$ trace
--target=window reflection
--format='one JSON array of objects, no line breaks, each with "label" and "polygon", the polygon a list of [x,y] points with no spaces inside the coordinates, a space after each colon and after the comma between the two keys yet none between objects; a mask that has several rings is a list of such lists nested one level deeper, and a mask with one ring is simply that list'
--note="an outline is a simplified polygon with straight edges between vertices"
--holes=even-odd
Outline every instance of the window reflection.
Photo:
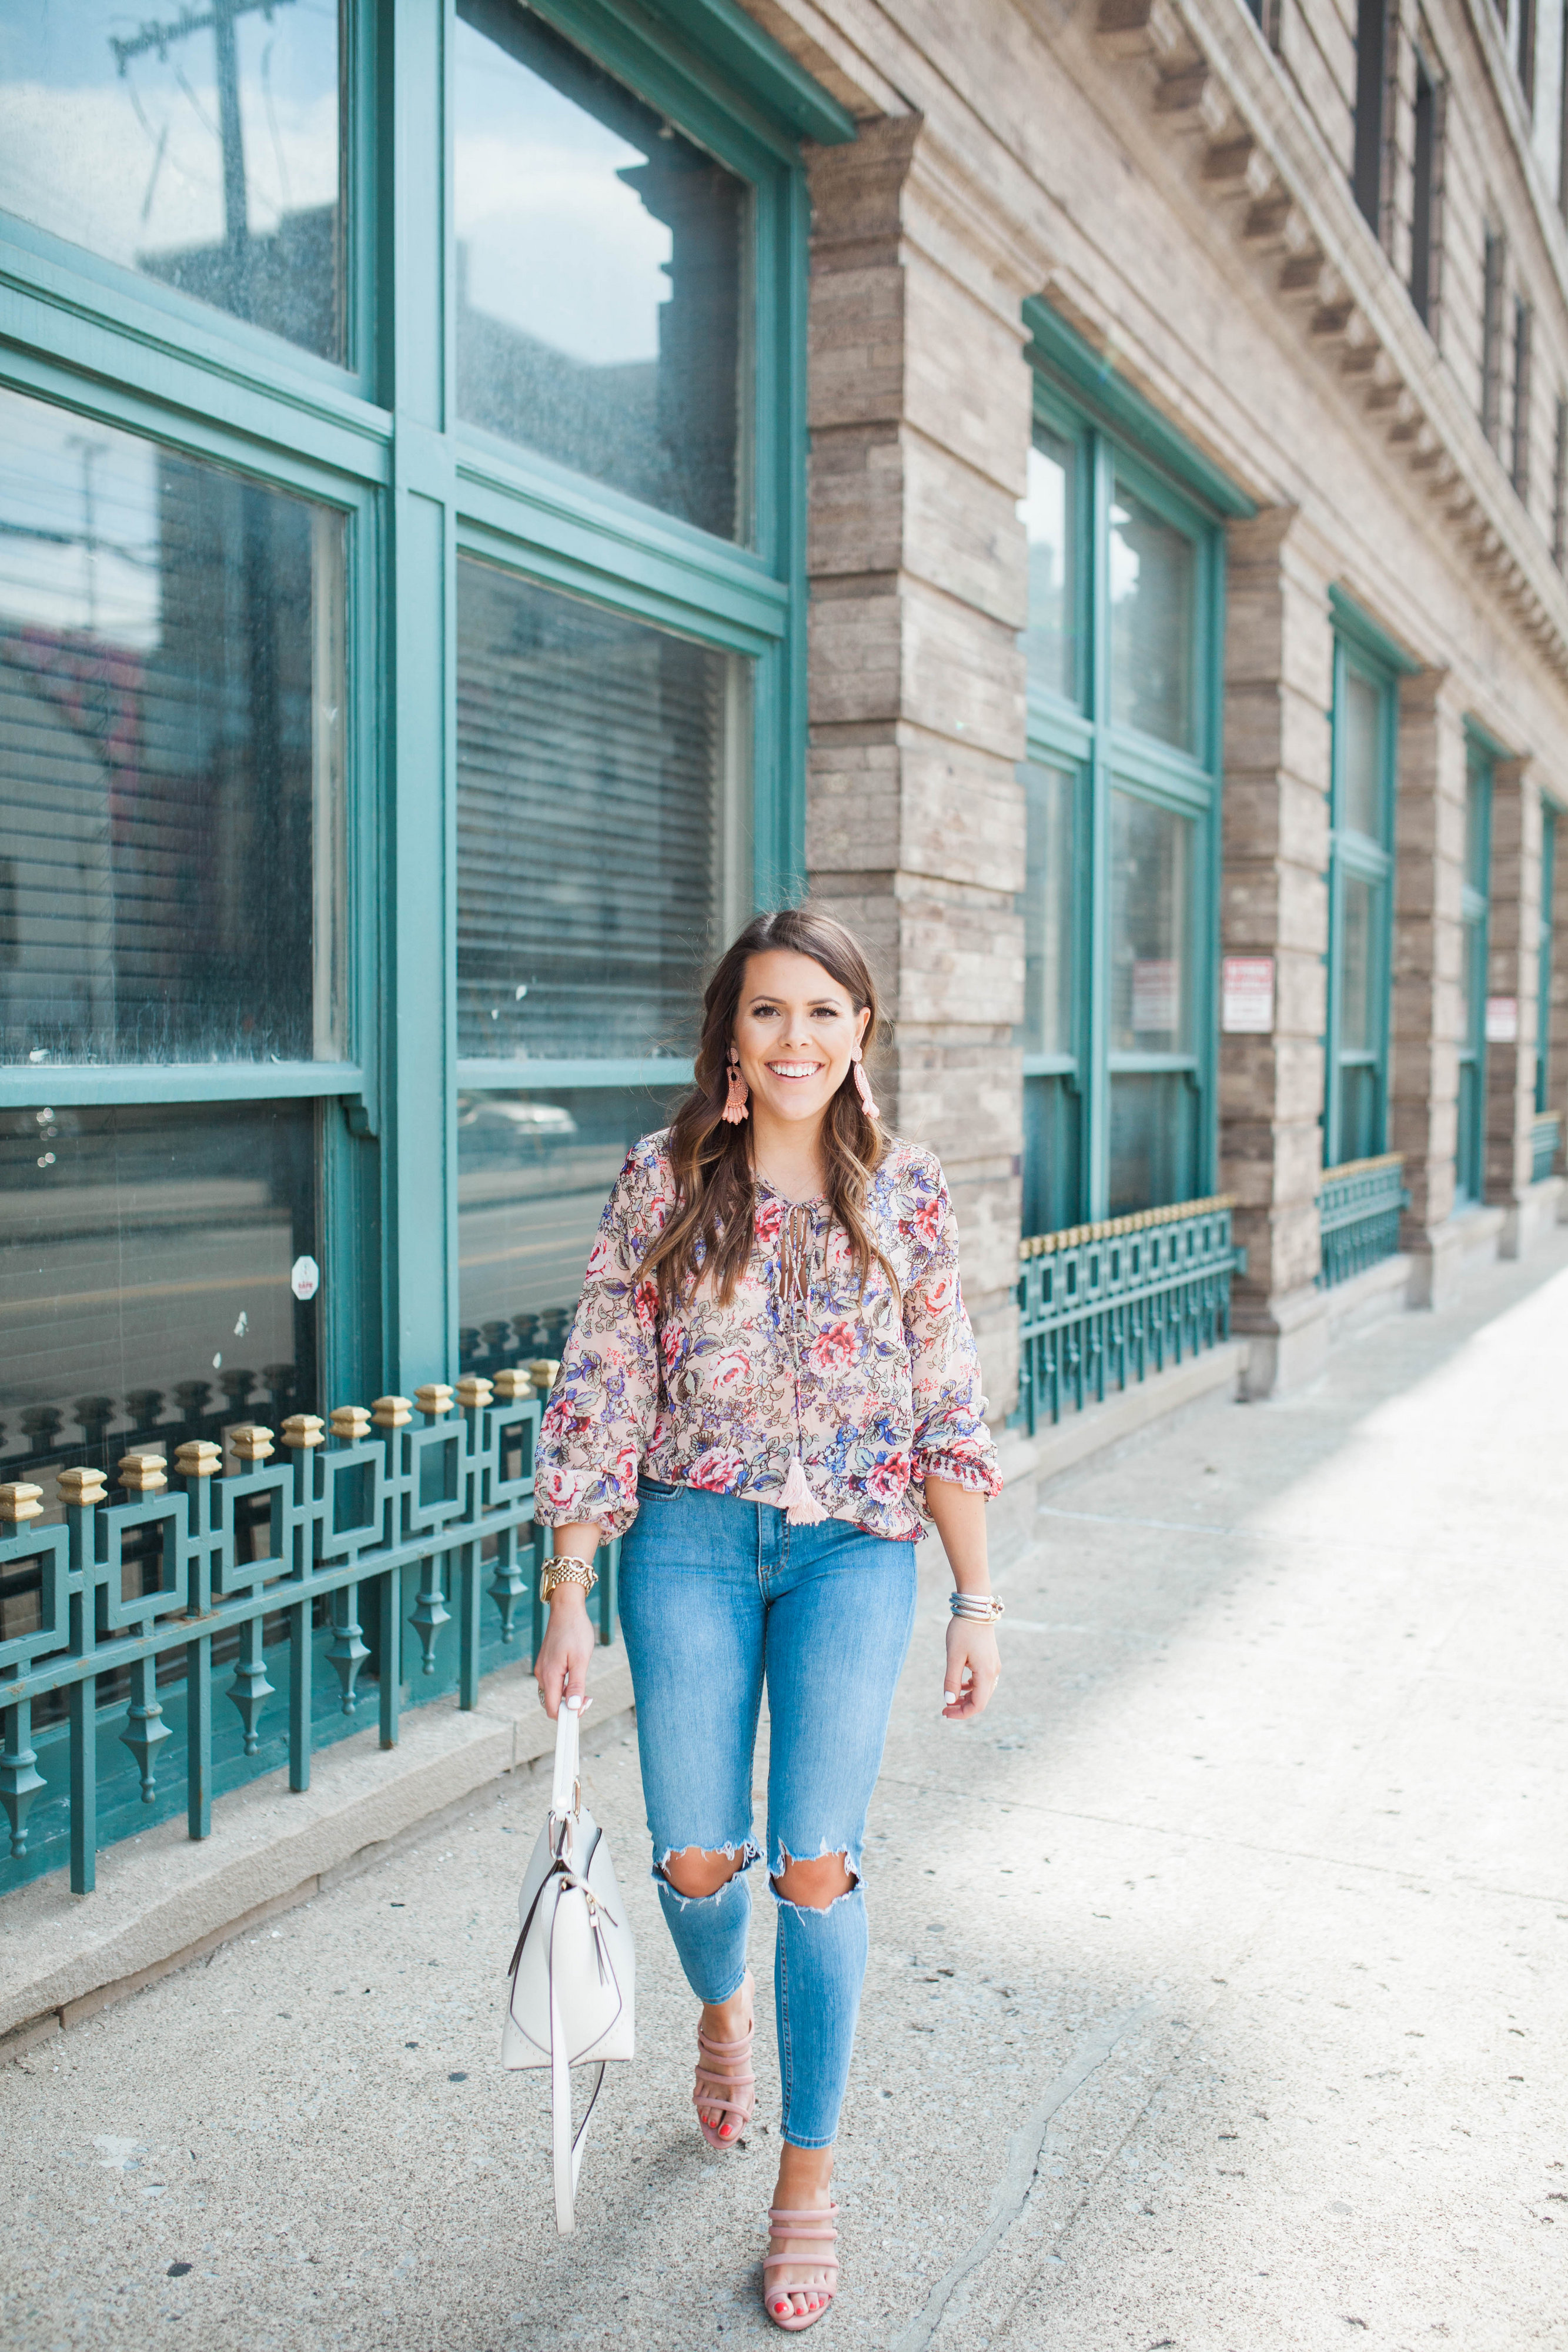
[{"label": "window reflection", "polygon": [[1340,823],[1343,826],[1381,842],[1383,835],[1383,698],[1378,687],[1347,664],[1343,672],[1341,712],[1343,733],[1342,758]]},{"label": "window reflection", "polygon": [[1191,751],[1196,562],[1193,542],[1118,480],[1111,517],[1110,552],[1111,647],[1111,717],[1116,726],[1134,728],[1179,748]]},{"label": "window reflection", "polygon": [[1029,457],[1028,491],[1019,509],[1028,540],[1028,623],[1024,642],[1030,688],[1077,698],[1075,604],[1078,587],[1071,568],[1075,528],[1072,446],[1039,424]]},{"label": "window reflection", "polygon": [[320,1410],[317,1339],[320,1301],[299,1302],[289,1286],[296,1259],[319,1256],[315,1210],[315,1115],[309,1104],[74,1109],[43,1103],[0,1118],[0,1477],[45,1483],[53,1469],[84,1462],[114,1474],[120,1456],[141,1447],[166,1454],[191,1438],[221,1439],[227,1427],[258,1418],[276,1429],[288,1412]]},{"label": "window reflection", "polygon": [[1124,793],[1112,793],[1111,956],[1110,1045],[1113,1052],[1181,1052],[1190,1046],[1190,954],[1192,820]]},{"label": "window reflection", "polygon": [[1109,1139],[1108,1214],[1117,1216],[1193,1198],[1197,1182],[1199,1094],[1194,1078],[1184,1071],[1117,1073],[1112,1076]]},{"label": "window reflection", "polygon": [[1025,1010],[1021,1036],[1026,1052],[1067,1054],[1073,1050],[1072,985],[1076,875],[1074,855],[1074,780],[1069,772],[1032,761],[1022,770],[1027,803],[1027,870],[1022,908],[1025,938]]},{"label": "window reflection", "polygon": [[332,0],[231,0],[139,12],[110,0],[34,0],[6,8],[0,29],[0,207],[90,251],[169,285],[329,359],[342,356],[339,10]]},{"label": "window reflection", "polygon": [[746,818],[746,664],[651,627],[567,598],[473,562],[461,563],[458,591],[458,1036],[463,1055],[601,1056],[689,1054],[695,1049],[702,965],[749,902],[750,845]]},{"label": "window reflection", "polygon": [[1472,761],[1467,772],[1465,859],[1464,880],[1472,890],[1484,894],[1488,886],[1490,792],[1490,772],[1483,761]]},{"label": "window reflection", "polygon": [[10,1061],[251,1061],[340,1056],[343,1050],[342,789],[342,529],[340,517],[212,467],[0,390],[0,1055]]},{"label": "window reflection", "polygon": [[1347,1051],[1371,1051],[1376,1044],[1375,1010],[1375,898],[1371,883],[1348,873],[1342,877],[1339,1027],[1341,1049]]},{"label": "window reflection", "polygon": [[743,316],[748,237],[748,188],[514,0],[460,0],[455,43],[458,388],[459,414],[472,422],[723,537],[747,536],[741,420],[747,394]]},{"label": "window reflection", "polygon": [[465,1369],[488,1373],[562,1349],[605,1199],[634,1140],[666,1125],[685,1087],[664,1093],[643,1088],[580,1088],[533,1093],[469,1093],[459,1097],[458,1122],[460,1350]]}]

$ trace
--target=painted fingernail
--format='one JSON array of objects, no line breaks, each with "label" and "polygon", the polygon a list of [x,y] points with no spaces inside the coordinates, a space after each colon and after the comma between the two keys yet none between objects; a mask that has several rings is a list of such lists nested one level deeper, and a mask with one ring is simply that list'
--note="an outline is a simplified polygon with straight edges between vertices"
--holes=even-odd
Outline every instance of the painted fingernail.
[{"label": "painted fingernail", "polygon": [[956,1703],[957,1696],[955,1692],[948,1691],[944,1694],[946,1705],[952,1705]]},{"label": "painted fingernail", "polygon": [[580,1709],[582,1703],[580,1697],[573,1696],[567,1698],[566,1705],[569,1710],[575,1712]]}]

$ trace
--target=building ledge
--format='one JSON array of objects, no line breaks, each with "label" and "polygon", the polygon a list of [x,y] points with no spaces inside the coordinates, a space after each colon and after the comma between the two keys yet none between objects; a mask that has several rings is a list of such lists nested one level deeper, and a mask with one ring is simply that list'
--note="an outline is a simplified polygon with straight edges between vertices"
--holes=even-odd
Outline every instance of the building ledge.
[{"label": "building ledge", "polygon": [[1218,1393],[1235,1394],[1247,1351],[1244,1343],[1229,1339],[1069,1416],[1030,1438],[1019,1431],[1008,1431],[998,1443],[998,1462],[1005,1482],[1003,1495],[990,1506],[988,1517],[993,1554],[1003,1563],[1030,1539],[1039,1488],[1049,1480],[1128,1441],[1174,1412]]},{"label": "building ledge", "polygon": [[[554,1732],[525,1668],[509,1666],[484,1680],[478,1708],[463,1713],[451,1699],[405,1713],[398,1748],[383,1753],[373,1727],[314,1756],[310,1789],[290,1793],[284,1771],[249,1784],[215,1805],[211,1836],[193,1843],[178,1818],[99,1851],[96,1893],[73,1896],[63,1867],[0,1900],[0,2058],[14,2057],[44,2037],[141,1988],[277,1912],[293,1906],[372,1864],[447,1810],[467,1805],[489,1781],[553,1754]],[[597,1654],[591,1675],[594,1736],[632,1706],[631,1677],[623,1649],[617,1643]]]}]

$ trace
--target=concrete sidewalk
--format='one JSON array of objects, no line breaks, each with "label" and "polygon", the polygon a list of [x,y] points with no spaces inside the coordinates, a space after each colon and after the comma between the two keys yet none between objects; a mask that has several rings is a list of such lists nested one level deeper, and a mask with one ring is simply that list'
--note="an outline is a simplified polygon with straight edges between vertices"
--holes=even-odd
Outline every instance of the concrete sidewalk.
[{"label": "concrete sidewalk", "polygon": [[[1568,1234],[1552,1234],[1529,1264],[1489,1269],[1458,1308],[1388,1319],[1341,1350],[1315,1391],[1263,1406],[1211,1403],[1051,1489],[1034,1548],[1006,1577],[1005,1678],[994,1710],[970,1733],[938,1721],[942,1577],[934,1557],[867,1848],[873,1946],[855,2082],[841,2145],[842,2294],[814,2342],[1056,2352],[1250,2352],[1371,2343],[1497,2352],[1568,2344],[1568,2116],[1564,2066]],[[0,2332],[8,2347],[390,2347],[414,2352],[777,2340],[757,2306],[756,2269],[775,2152],[777,2062],[764,2044],[761,2106],[744,2154],[711,2158],[689,2116],[692,2014],[645,1880],[634,1752],[618,1738],[588,1765],[592,1803],[614,1839],[639,1932],[641,2057],[609,2083],[585,2169],[581,2231],[562,2244],[550,2225],[542,2087],[497,2068],[498,2007],[518,1875],[544,1800],[538,1776],[515,1775],[425,1841],[26,2055],[0,2076],[0,2174],[8,2212]]]}]

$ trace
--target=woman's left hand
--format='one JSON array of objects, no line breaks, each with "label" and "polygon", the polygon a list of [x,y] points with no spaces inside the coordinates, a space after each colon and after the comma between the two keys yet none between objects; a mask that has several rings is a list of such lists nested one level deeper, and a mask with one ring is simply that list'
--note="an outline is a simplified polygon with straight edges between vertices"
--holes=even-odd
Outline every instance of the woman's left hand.
[{"label": "woman's left hand", "polygon": [[994,1627],[977,1621],[956,1617],[950,1619],[946,1635],[946,1661],[944,1685],[945,1705],[942,1711],[944,1719],[957,1721],[979,1716],[986,1709],[999,1677],[999,1654]]}]

